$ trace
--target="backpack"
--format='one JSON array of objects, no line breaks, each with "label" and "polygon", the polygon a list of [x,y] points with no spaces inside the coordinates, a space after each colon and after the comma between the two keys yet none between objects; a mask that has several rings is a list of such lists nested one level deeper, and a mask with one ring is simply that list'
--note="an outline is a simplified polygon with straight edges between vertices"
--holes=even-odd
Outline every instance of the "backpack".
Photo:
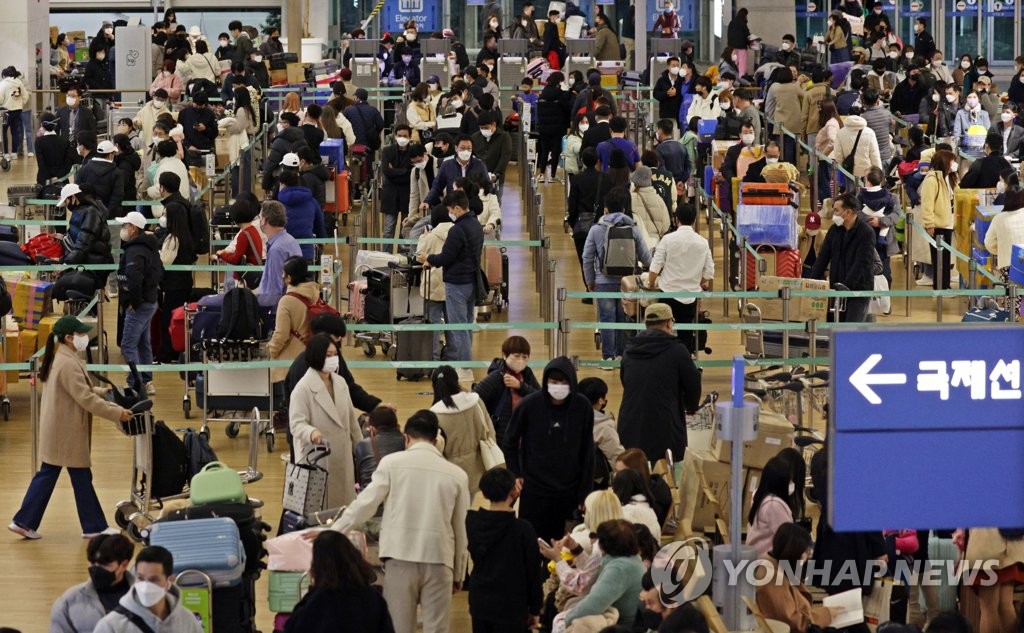
[{"label": "backpack", "polygon": [[241,340],[261,338],[262,323],[260,317],[260,309],[255,294],[247,288],[236,287],[226,293],[224,298],[221,316],[216,337],[222,339]]},{"label": "backpack", "polygon": [[196,432],[191,428],[187,428],[184,437],[185,460],[187,468],[187,475],[190,481],[195,474],[199,472],[209,463],[217,461],[217,457],[205,436]]},{"label": "backpack", "polygon": [[307,326],[307,332],[303,334],[296,331],[292,330],[291,334],[304,343],[307,343],[310,336],[308,327],[316,317],[326,314],[340,316],[340,313],[332,306],[319,297],[316,302],[311,302],[300,294],[293,292],[288,292],[287,295],[296,298],[306,306],[307,310],[307,316],[306,320]]},{"label": "backpack", "polygon": [[0,285],[0,316],[9,314],[13,308],[13,300],[5,282]]},{"label": "backpack", "polygon": [[153,481],[149,482],[151,495],[155,498],[161,498],[180,494],[188,481],[185,454],[185,446],[180,437],[162,421],[156,421],[152,441],[153,470],[152,468]]},{"label": "backpack", "polygon": [[201,202],[196,202],[190,206],[189,221],[189,226],[192,238],[194,248],[196,255],[202,255],[209,254],[210,250],[210,228],[205,209],[205,205]]},{"label": "backpack", "polygon": [[622,276],[634,274],[637,260],[636,245],[632,226],[615,226],[602,219],[601,224],[606,227],[606,233],[604,239],[604,258],[601,269],[602,274],[609,276]]}]

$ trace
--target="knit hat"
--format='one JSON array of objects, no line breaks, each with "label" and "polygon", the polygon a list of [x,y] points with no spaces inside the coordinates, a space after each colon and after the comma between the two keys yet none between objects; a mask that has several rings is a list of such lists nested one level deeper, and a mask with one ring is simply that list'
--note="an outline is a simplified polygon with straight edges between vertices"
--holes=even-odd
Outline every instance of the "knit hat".
[{"label": "knit hat", "polygon": [[644,187],[648,187],[652,186],[652,172],[650,168],[646,166],[640,166],[634,171],[631,178],[632,182],[637,188]]},{"label": "knit hat", "polygon": [[[610,157],[609,164],[609,168],[627,168],[630,166],[627,160],[625,153],[621,150],[616,148],[612,150]],[[650,184],[650,175],[648,175],[648,184]]]}]

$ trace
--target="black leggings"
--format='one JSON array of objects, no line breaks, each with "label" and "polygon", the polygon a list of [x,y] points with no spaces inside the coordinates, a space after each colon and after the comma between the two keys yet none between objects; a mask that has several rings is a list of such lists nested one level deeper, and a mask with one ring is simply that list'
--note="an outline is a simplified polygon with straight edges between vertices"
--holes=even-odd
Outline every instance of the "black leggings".
[{"label": "black leggings", "polygon": [[547,167],[551,166],[551,176],[555,177],[561,153],[562,136],[558,135],[539,136],[538,147],[538,159],[537,168],[539,173],[544,173]]}]

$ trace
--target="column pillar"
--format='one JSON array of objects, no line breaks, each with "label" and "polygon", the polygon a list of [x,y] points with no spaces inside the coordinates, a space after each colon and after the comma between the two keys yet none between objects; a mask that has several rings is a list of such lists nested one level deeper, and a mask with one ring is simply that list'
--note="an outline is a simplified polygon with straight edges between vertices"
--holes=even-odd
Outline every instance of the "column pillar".
[{"label": "column pillar", "polygon": [[[8,60],[7,64],[13,65],[23,74],[23,81],[30,90],[49,87],[49,0],[9,0],[3,3],[3,11],[0,11],[0,59]],[[34,92],[33,110],[38,111],[42,103],[40,94]]]}]

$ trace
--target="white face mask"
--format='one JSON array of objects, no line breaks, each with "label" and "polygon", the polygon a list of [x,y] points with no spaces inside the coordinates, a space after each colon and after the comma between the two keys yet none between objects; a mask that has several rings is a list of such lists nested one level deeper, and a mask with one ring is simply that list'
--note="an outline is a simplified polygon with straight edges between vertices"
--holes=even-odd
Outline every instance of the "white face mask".
[{"label": "white face mask", "polygon": [[124,242],[129,241],[131,238],[128,227],[122,227],[119,232],[120,239]]},{"label": "white face mask", "polygon": [[490,27],[493,29],[497,29],[499,24],[498,21],[494,20],[493,19],[490,23]]},{"label": "white face mask", "polygon": [[454,214],[450,213],[448,215],[449,219],[452,223],[456,222],[458,218],[459,217]]},{"label": "white face mask", "polygon": [[323,371],[327,373],[335,373],[339,370],[340,362],[338,356],[330,356],[325,358],[323,367]]},{"label": "white face mask", "polygon": [[779,158],[766,157],[766,164],[775,164],[779,162]]},{"label": "white face mask", "polygon": [[159,222],[158,222],[160,227],[166,229],[167,227],[167,217],[168,216],[164,215],[159,218]]},{"label": "white face mask", "polygon": [[457,109],[462,107],[463,103],[462,99],[455,98],[457,99],[451,99],[450,104],[453,108]]},{"label": "white face mask", "polygon": [[263,61],[263,57],[259,55],[258,55],[253,58],[256,63],[260,63]]},{"label": "white face mask", "polygon": [[165,597],[167,590],[159,585],[146,581],[137,581],[134,586],[136,595],[140,604],[147,608],[152,607],[160,602]]},{"label": "white face mask", "polygon": [[932,66],[936,68],[940,68],[943,64],[942,59],[932,60]]},{"label": "white face mask", "polygon": [[945,97],[946,101],[951,104],[956,102],[957,98],[955,94],[946,94]]},{"label": "white face mask", "polygon": [[73,97],[66,97],[66,102],[69,107],[74,107],[77,103],[78,102],[77,98]]},{"label": "white face mask", "polygon": [[527,364],[527,360],[507,358],[506,357],[505,362],[507,367],[514,372],[520,373],[526,368]]},{"label": "white face mask", "polygon": [[104,61],[106,57],[107,56],[103,53],[100,53],[96,55],[96,59],[99,61]]},{"label": "white face mask", "polygon": [[219,40],[219,42],[220,46],[224,47],[228,46],[229,42],[228,40]]},{"label": "white face mask", "polygon": [[402,58],[402,62],[407,65],[411,63],[412,61],[412,56],[403,56]]},{"label": "white face mask", "polygon": [[967,61],[962,61],[960,65],[963,70],[969,70],[971,66],[971,62]]},{"label": "white face mask", "polygon": [[547,392],[552,399],[559,401],[565,400],[570,394],[570,386],[567,384],[555,384],[549,383],[547,386]]},{"label": "white face mask", "polygon": [[579,126],[579,131],[582,133],[586,133],[590,126],[588,123],[581,123]]},{"label": "white face mask", "polygon": [[1000,116],[1003,123],[1008,123],[1014,120],[1014,114],[1007,112],[1002,112]]},{"label": "white face mask", "polygon": [[414,32],[409,32],[408,34],[407,32],[405,39],[410,42],[415,41],[418,35]]},{"label": "white face mask", "polygon": [[899,55],[897,51],[890,51],[887,56],[891,59],[897,59]]},{"label": "white face mask", "polygon": [[468,162],[472,155],[472,150],[458,150],[457,153],[458,159],[463,162]]},{"label": "white face mask", "polygon": [[978,107],[979,103],[978,98],[968,98],[966,101],[966,106],[970,109],[974,109]]},{"label": "white face mask", "polygon": [[912,60],[914,56],[914,53],[912,52],[906,52],[905,54],[905,58],[908,60]]},{"label": "white face mask", "polygon": [[1006,183],[1002,181],[999,181],[996,186],[997,193],[1004,193],[1006,189]]},{"label": "white face mask", "polygon": [[396,144],[400,147],[404,147],[408,145],[411,139],[407,137],[395,137]]},{"label": "white face mask", "polygon": [[282,132],[285,128],[283,124],[282,123],[278,123],[276,126],[277,131],[278,133]]},{"label": "white face mask", "polygon": [[485,139],[489,139],[493,136],[494,132],[488,128],[484,129],[480,129],[480,133]]},{"label": "white face mask", "polygon": [[789,483],[788,492],[791,497],[794,493],[795,493],[796,489],[795,483],[791,482]]},{"label": "white face mask", "polygon": [[680,67],[675,66],[677,67],[670,67],[669,69],[669,73],[674,76],[678,76],[680,73]]},{"label": "white face mask", "polygon": [[721,102],[720,105],[721,110],[726,111],[731,110],[732,106],[731,102]]},{"label": "white face mask", "polygon": [[113,28],[105,28],[103,32],[107,35],[112,35],[114,31]]},{"label": "white face mask", "polygon": [[73,344],[75,348],[78,352],[84,352],[88,348],[89,344],[89,336],[86,334],[75,334],[73,340]]},{"label": "white face mask", "polygon": [[937,103],[940,99],[939,95],[936,93],[934,94],[932,94],[931,98],[933,102]]},{"label": "white face mask", "polygon": [[950,173],[954,173],[952,174],[958,173],[959,169],[960,166],[958,162],[953,162],[951,166],[951,169]]},{"label": "white face mask", "polygon": [[754,134],[742,134],[741,137],[741,142],[745,145],[752,145],[754,141]]},{"label": "white face mask", "polygon": [[784,51],[789,51],[791,47],[790,43],[786,42],[783,42],[781,46],[781,50]]},{"label": "white face mask", "polygon": [[163,108],[165,105],[165,101],[161,100],[157,100],[155,99],[154,98],[153,103],[154,108],[159,109]]}]

